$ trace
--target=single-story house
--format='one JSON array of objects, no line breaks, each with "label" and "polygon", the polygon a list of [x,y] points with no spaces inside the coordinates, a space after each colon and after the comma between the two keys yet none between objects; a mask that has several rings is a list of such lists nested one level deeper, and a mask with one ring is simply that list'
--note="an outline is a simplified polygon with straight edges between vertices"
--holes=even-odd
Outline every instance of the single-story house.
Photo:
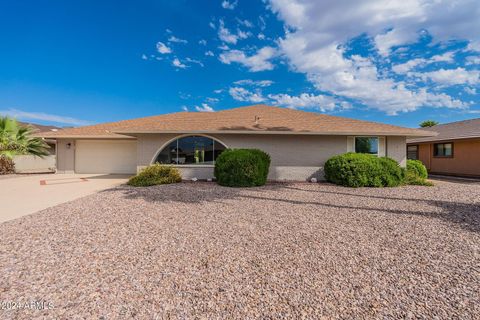
[{"label": "single-story house", "polygon": [[455,122],[438,125],[424,129],[426,130],[436,132],[437,136],[427,137],[420,137],[408,139],[407,152],[409,159],[417,159],[423,162],[430,173],[434,174],[449,175],[471,177],[480,177],[480,118]]},{"label": "single-story house", "polygon": [[312,178],[323,179],[323,165],[330,157],[347,152],[364,152],[382,156],[389,156],[405,167],[406,161],[406,138],[430,136],[430,132],[397,126],[263,105],[256,105],[214,112],[181,112],[82,127],[64,129],[42,135],[46,138],[55,138],[57,142],[57,173],[74,173],[132,174],[151,164],[158,162],[175,166],[179,168],[184,179],[204,179],[213,178],[215,160],[221,152],[227,148],[257,148],[271,154],[270,180],[308,180]]}]

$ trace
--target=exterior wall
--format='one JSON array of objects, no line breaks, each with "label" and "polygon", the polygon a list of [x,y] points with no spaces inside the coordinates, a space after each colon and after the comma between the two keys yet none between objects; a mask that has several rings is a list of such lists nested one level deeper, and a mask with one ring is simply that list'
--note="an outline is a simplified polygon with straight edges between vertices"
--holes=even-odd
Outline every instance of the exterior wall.
[{"label": "exterior wall", "polygon": [[[74,161],[75,155],[74,151],[75,147],[75,141],[72,139],[59,139],[57,142],[57,173],[74,173],[75,168],[74,167]],[[67,145],[70,144],[70,146]]]},{"label": "exterior wall", "polygon": [[390,136],[386,138],[386,156],[387,156],[397,161],[402,167],[406,167],[406,137],[402,137]]},{"label": "exterior wall", "polygon": [[[279,135],[257,134],[246,135],[230,134],[218,134],[209,136],[220,141],[230,148],[258,148],[270,154],[272,160],[269,175],[269,180],[308,180],[312,178],[324,179],[323,165],[330,157],[347,152],[348,141],[347,136],[325,136],[303,135]],[[174,134],[150,134],[146,135],[137,135],[137,157],[138,171],[151,164],[162,147],[178,136]],[[385,147],[380,148],[382,153],[386,150],[386,155],[398,161],[402,166],[406,166],[406,152],[405,137],[380,137],[381,143],[386,140]],[[194,166],[178,166],[184,179],[190,179],[194,177],[201,179],[213,178],[213,166]]]},{"label": "exterior wall", "polygon": [[14,156],[15,170],[16,173],[42,173],[55,172],[56,164],[56,159],[55,155],[50,155],[43,157],[43,158],[31,155],[18,155]]},{"label": "exterior wall", "polygon": [[445,141],[448,142],[453,142],[453,157],[447,158],[439,158],[433,157],[433,143],[427,143],[419,144],[419,160],[423,162],[430,173],[464,176],[471,176],[480,177],[480,139],[467,139],[463,140]]}]

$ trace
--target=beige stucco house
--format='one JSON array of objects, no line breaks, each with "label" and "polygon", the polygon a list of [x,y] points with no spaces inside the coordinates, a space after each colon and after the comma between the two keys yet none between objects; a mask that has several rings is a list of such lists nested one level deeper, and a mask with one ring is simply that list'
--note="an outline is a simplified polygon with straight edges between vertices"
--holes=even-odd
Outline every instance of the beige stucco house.
[{"label": "beige stucco house", "polygon": [[250,106],[215,112],[182,112],[83,127],[71,128],[47,133],[42,136],[57,139],[57,173],[73,173],[132,174],[149,165],[157,162],[177,166],[185,179],[197,178],[202,179],[213,178],[214,161],[222,151],[228,148],[257,148],[271,154],[270,180],[307,180],[314,177],[318,179],[323,179],[323,166],[326,160],[333,156],[347,152],[365,152],[393,158],[403,166],[406,162],[406,138],[430,136],[430,132],[378,123],[263,105]]}]

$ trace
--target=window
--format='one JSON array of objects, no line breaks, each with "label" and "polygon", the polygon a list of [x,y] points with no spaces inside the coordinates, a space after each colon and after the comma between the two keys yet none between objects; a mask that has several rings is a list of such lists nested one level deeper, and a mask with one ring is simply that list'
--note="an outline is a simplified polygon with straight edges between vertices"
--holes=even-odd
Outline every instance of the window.
[{"label": "window", "polygon": [[186,137],[178,138],[162,149],[158,155],[155,161],[162,164],[195,165],[213,165],[217,158],[226,148],[223,144],[211,138],[200,136],[188,136]]},{"label": "window", "polygon": [[453,157],[453,143],[437,143],[439,144],[434,144],[434,157]]},{"label": "window", "polygon": [[418,160],[418,145],[411,145],[407,146],[407,159],[414,160]]},{"label": "window", "polygon": [[355,137],[355,152],[358,153],[365,153],[369,154],[378,155],[378,147],[379,143],[378,141],[378,137]]}]

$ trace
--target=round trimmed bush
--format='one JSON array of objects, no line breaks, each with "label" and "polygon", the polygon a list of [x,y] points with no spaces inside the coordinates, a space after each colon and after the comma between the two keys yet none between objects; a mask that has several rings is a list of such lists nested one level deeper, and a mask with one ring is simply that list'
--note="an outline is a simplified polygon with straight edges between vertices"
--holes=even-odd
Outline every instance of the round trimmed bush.
[{"label": "round trimmed bush", "polygon": [[149,166],[144,169],[134,177],[130,178],[127,184],[131,186],[139,187],[143,187],[156,185],[176,183],[182,180],[180,173],[177,168],[170,166],[162,165],[157,163]]},{"label": "round trimmed bush", "polygon": [[407,160],[407,172],[412,174],[413,175],[422,179],[426,179],[428,177],[428,173],[426,168],[424,164],[421,161],[417,160]]},{"label": "round trimmed bush", "polygon": [[324,167],[325,177],[327,181],[340,185],[348,187],[392,187],[402,185],[404,178],[404,171],[395,160],[385,157],[377,157],[372,155],[359,153],[348,153],[336,156],[331,158],[326,162]]},{"label": "round trimmed bush", "polygon": [[227,149],[219,155],[215,162],[215,176],[218,183],[223,186],[236,187],[247,187],[260,186],[266,184],[270,163],[270,156],[266,153],[257,149]]}]

